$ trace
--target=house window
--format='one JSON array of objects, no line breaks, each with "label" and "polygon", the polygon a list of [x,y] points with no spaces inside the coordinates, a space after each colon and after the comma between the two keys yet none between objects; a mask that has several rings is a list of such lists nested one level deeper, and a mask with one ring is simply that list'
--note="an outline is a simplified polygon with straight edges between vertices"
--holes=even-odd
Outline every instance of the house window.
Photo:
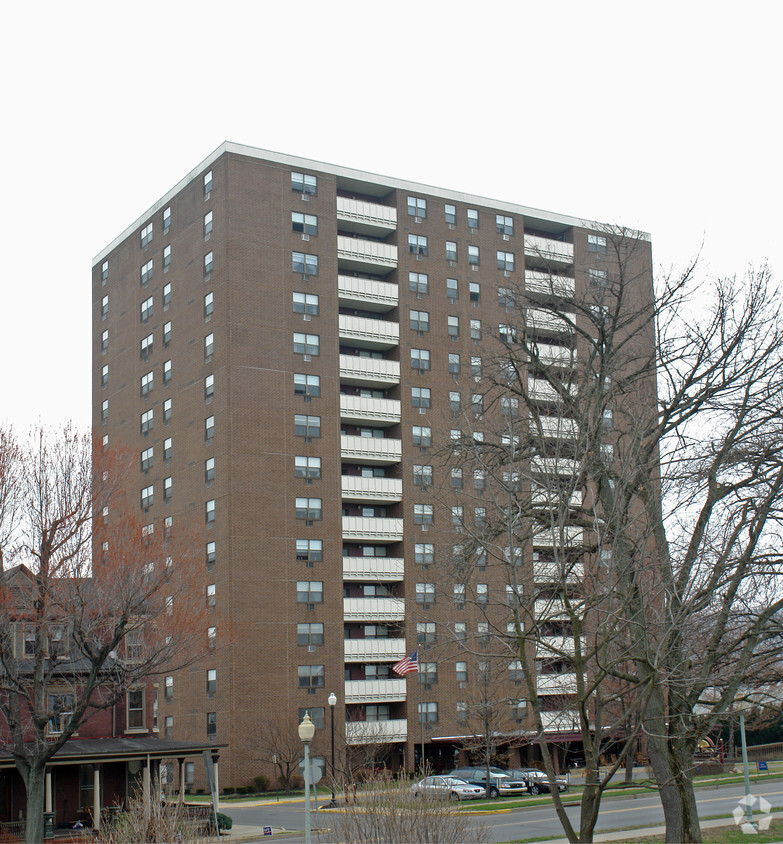
[{"label": "house window", "polygon": [[203,191],[205,199],[209,197],[213,186],[213,182],[212,171],[208,171],[203,178]]},{"label": "house window", "polygon": [[109,408],[109,400],[107,399],[102,401],[101,412],[101,422],[105,424],[108,420]]},{"label": "house window", "polygon": [[509,663],[509,679],[512,681],[520,681],[524,680],[524,671],[520,660],[515,660]]},{"label": "house window", "polygon": [[459,316],[447,316],[447,331],[448,335],[455,338],[459,336]]},{"label": "house window", "polygon": [[171,253],[172,249],[171,245],[166,245],[163,250],[163,266],[164,272],[168,271],[171,264]]},{"label": "house window", "polygon": [[163,403],[163,417],[164,425],[171,421],[172,415],[172,399],[166,399]]},{"label": "house window", "polygon": [[142,434],[146,434],[153,429],[154,421],[154,409],[143,412],[140,416],[140,429]]},{"label": "house window", "polygon": [[414,504],[414,524],[425,525],[433,524],[433,505],[425,504]]},{"label": "house window", "polygon": [[430,408],[431,406],[431,392],[430,388],[411,387],[411,398],[413,407]]},{"label": "house window", "polygon": [[[154,334],[148,335],[140,341],[140,358],[145,359],[153,352]],[[108,332],[105,332],[107,339],[108,337]]]},{"label": "house window", "polygon": [[470,319],[470,335],[471,339],[477,341],[481,340],[482,336],[482,330],[481,321],[478,319]]},{"label": "house window", "polygon": [[486,481],[486,473],[484,469],[478,469],[473,471],[473,475],[474,489],[478,491],[485,489]]},{"label": "house window", "polygon": [[410,234],[408,236],[409,253],[417,255],[426,256],[428,253],[427,236]]},{"label": "house window", "polygon": [[101,281],[106,282],[108,278],[109,268],[109,261],[107,260],[102,263],[101,272]]},{"label": "house window", "polygon": [[474,229],[478,229],[479,225],[479,213],[477,209],[467,209],[466,212],[467,217],[467,221],[469,228]]},{"label": "house window", "polygon": [[322,499],[318,498],[301,497],[297,497],[295,504],[295,519],[313,521],[322,519]]},{"label": "house window", "polygon": [[310,276],[318,276],[318,255],[299,252],[292,252],[292,271]]},{"label": "house window", "polygon": [[[300,723],[304,717],[305,713],[308,713],[313,724],[318,729],[325,729],[325,707],[313,707],[311,708],[302,708],[298,710],[298,723]],[[371,707],[367,707],[368,711]],[[300,772],[301,770],[301,762],[300,764]]]},{"label": "house window", "polygon": [[468,261],[470,265],[477,266],[479,263],[479,247],[468,245]]},{"label": "house window", "polygon": [[173,442],[172,438],[165,438],[163,448],[163,453],[164,461],[167,462],[171,459],[172,453],[172,446]]},{"label": "house window", "polygon": [[446,280],[447,298],[454,300],[458,299],[458,280],[453,278],[447,278]]},{"label": "house window", "polygon": [[150,448],[146,449],[141,452],[141,470],[146,471],[152,468],[154,461],[154,448]]},{"label": "house window", "polygon": [[217,713],[213,712],[206,712],[206,734],[208,737],[212,737],[216,735],[217,731]]},{"label": "house window", "polygon": [[324,665],[306,665],[304,666],[298,666],[298,686],[301,688],[323,688],[324,684]]},{"label": "house window", "polygon": [[147,285],[152,278],[153,268],[153,259],[151,259],[143,265],[140,270],[140,281],[142,286]]},{"label": "house window", "polygon": [[429,331],[429,312],[413,310],[410,313],[410,329],[421,332]]},{"label": "house window", "polygon": [[[170,738],[173,736],[174,724],[174,720],[173,716],[166,716],[164,723],[164,733],[165,737]],[[186,783],[192,784],[194,781],[194,762],[185,762],[186,777],[185,775]]]},{"label": "house window", "polygon": [[317,192],[317,177],[296,172],[291,172],[291,185],[292,191],[307,195],[315,195]]},{"label": "house window", "polygon": [[314,335],[296,332],[294,332],[293,339],[294,353],[313,356],[318,356],[320,351],[320,340],[319,335]]},{"label": "house window", "polygon": [[434,545],[430,543],[417,543],[415,546],[415,561],[417,564],[428,565],[434,563]]},{"label": "house window", "polygon": [[450,225],[456,225],[456,209],[455,205],[451,204],[445,204],[444,207],[445,222]]},{"label": "house window", "polygon": [[488,604],[488,585],[484,583],[476,583],[476,602],[480,604]]},{"label": "house window", "polygon": [[207,628],[207,632],[208,648],[211,650],[215,649],[216,645],[216,641],[217,633],[215,626],[211,626]]},{"label": "house window", "polygon": [[132,730],[143,729],[145,726],[145,695],[143,687],[142,689],[132,689],[127,692],[126,700],[127,702],[127,729]]},{"label": "house window", "polygon": [[102,332],[101,339],[101,349],[103,353],[108,352],[109,338],[109,330],[107,329]]},{"label": "house window", "polygon": [[320,376],[294,373],[294,389],[295,395],[300,395],[314,397],[320,396]]},{"label": "house window", "polygon": [[437,683],[437,663],[431,662],[419,662],[418,666],[419,682],[422,684],[430,684]]},{"label": "house window", "polygon": [[102,299],[101,308],[101,314],[103,318],[108,317],[109,300],[109,296],[105,295]]},{"label": "house window", "polygon": [[211,291],[204,295],[204,317],[207,318],[211,316],[214,310],[214,293],[215,292]]},{"label": "house window", "polygon": [[216,514],[216,503],[214,499],[212,499],[205,502],[205,522],[209,524],[214,523]]},{"label": "house window", "polygon": [[457,682],[467,682],[468,677],[467,666],[467,662],[461,661],[455,662],[456,678]]},{"label": "house window", "polygon": [[165,677],[164,684],[164,696],[167,701],[173,700],[174,690],[174,678],[171,674]]},{"label": "house window", "polygon": [[297,561],[315,562],[323,560],[323,555],[322,540],[296,539],[296,557]]},{"label": "house window", "polygon": [[214,374],[211,374],[207,376],[205,376],[204,382],[204,394],[205,400],[209,400],[213,397],[214,393]]},{"label": "house window", "polygon": [[483,529],[486,525],[486,507],[474,507],[474,524],[477,529]]},{"label": "house window", "polygon": [[291,216],[292,226],[292,231],[298,233],[310,235],[317,235],[317,216],[295,212],[292,212]]},{"label": "house window", "polygon": [[170,501],[173,494],[173,478],[170,476],[164,478],[164,501]]},{"label": "house window", "polygon": [[424,486],[431,486],[433,483],[433,467],[430,465],[413,465],[413,481],[415,485]]},{"label": "house window", "polygon": [[607,271],[596,269],[588,269],[589,283],[593,289],[598,290],[605,288],[608,283],[608,276]]},{"label": "house window", "polygon": [[171,225],[171,208],[167,207],[163,213],[163,227],[164,233],[167,232]]},{"label": "house window", "polygon": [[412,426],[412,432],[413,444],[422,447],[429,447],[432,443],[431,428],[422,426]]},{"label": "house window", "polygon": [[498,304],[506,309],[514,308],[515,302],[514,291],[510,288],[498,287]]},{"label": "house window", "polygon": [[430,369],[430,351],[425,349],[417,349],[411,349],[411,368],[422,372]]},{"label": "house window", "polygon": [[172,376],[172,368],[173,364],[171,359],[164,361],[163,368],[163,381],[164,385],[168,385],[171,380]]},{"label": "house window", "polygon": [[308,438],[317,438],[321,436],[321,417],[301,414],[295,414],[295,436],[300,436]]},{"label": "house window", "polygon": [[436,643],[436,624],[433,622],[419,622],[416,624],[417,632],[417,643],[427,645]]},{"label": "house window", "polygon": [[463,489],[463,472],[462,468],[456,467],[452,467],[450,471],[451,480],[451,484],[452,488],[457,489]]},{"label": "house window", "polygon": [[409,272],[409,290],[418,294],[426,294],[428,291],[428,275],[423,273]]},{"label": "house window", "polygon": [[435,602],[435,583],[416,583],[415,585],[416,603],[430,604]]},{"label": "house window", "polygon": [[216,691],[217,683],[217,669],[208,669],[206,672],[206,690],[207,694],[214,695]]},{"label": "house window", "polygon": [[210,278],[213,268],[213,252],[211,251],[204,255],[203,270],[205,279]]},{"label": "house window", "polygon": [[209,609],[216,606],[216,584],[207,584],[206,589],[206,605]]},{"label": "house window", "polygon": [[471,375],[475,378],[481,378],[483,374],[483,369],[482,360],[480,356],[471,356]]},{"label": "house window", "polygon": [[151,371],[141,377],[140,382],[140,393],[142,397],[147,396],[152,391],[154,384],[154,373]]},{"label": "house window", "polygon": [[73,711],[74,701],[74,695],[71,693],[50,693],[48,696],[48,708],[50,713],[48,725],[48,730],[49,734],[59,734],[63,732],[69,721]]},{"label": "house window", "polygon": [[456,375],[460,373],[460,357],[459,353],[450,353],[448,357],[448,362],[449,374]]},{"label": "house window", "polygon": [[463,510],[463,506],[451,506],[452,522],[453,527],[462,527],[464,522]]},{"label": "house window", "polygon": [[213,228],[213,212],[209,210],[204,216],[204,235],[205,239],[209,238],[212,232]]},{"label": "house window", "polygon": [[446,241],[445,248],[445,256],[447,261],[454,262],[458,261],[457,250],[457,246],[456,242]]},{"label": "house window", "polygon": [[407,212],[409,216],[421,218],[426,218],[427,214],[427,206],[426,199],[408,196],[407,199]]},{"label": "house window", "polygon": [[295,477],[302,478],[316,479],[321,477],[321,457],[295,456]]},{"label": "house window", "polygon": [[293,292],[293,313],[307,314],[313,316],[317,316],[319,312],[319,298],[317,294],[313,294],[297,292]]},{"label": "house window", "polygon": [[607,250],[607,241],[605,237],[596,235],[589,234],[587,237],[588,251],[591,252],[601,254],[606,254]]},{"label": "house window", "polygon": [[456,583],[454,586],[454,600],[457,605],[463,605],[465,602],[465,593],[466,589],[465,584],[460,583]]},{"label": "house window", "polygon": [[215,416],[210,416],[205,419],[205,440],[208,442],[212,440],[214,436],[215,424]]},{"label": "house window", "polygon": [[210,457],[205,460],[205,482],[210,483],[214,481],[215,477],[215,457]]},{"label": "house window", "polygon": [[467,637],[467,626],[465,622],[457,622],[453,624],[454,630],[455,641],[465,641]]},{"label": "house window", "polygon": [[108,384],[109,369],[109,365],[107,364],[103,365],[101,373],[101,386],[104,387]]},{"label": "house window", "polygon": [[484,411],[483,402],[483,395],[479,394],[471,394],[471,406],[474,416],[478,417],[482,416]]},{"label": "house window", "polygon": [[481,299],[480,290],[480,284],[477,282],[469,282],[469,298],[470,302],[475,303],[479,303]]},{"label": "house window", "polygon": [[172,322],[171,321],[164,323],[163,330],[163,340],[164,346],[168,346],[171,341],[172,333]]},{"label": "house window", "polygon": [[497,250],[497,269],[513,273],[515,266],[515,258],[514,254],[515,253]]},{"label": "house window", "polygon": [[496,229],[497,233],[505,235],[513,235],[514,231],[514,226],[513,217],[501,215],[497,214],[496,217]]},{"label": "house window", "polygon": [[140,244],[142,248],[148,245],[152,241],[153,233],[153,223],[151,222],[141,229],[140,236]]},{"label": "house window", "polygon": [[422,702],[418,704],[418,711],[419,723],[438,723],[438,706],[437,702]]},{"label": "house window", "polygon": [[297,645],[320,645],[324,643],[324,627],[322,623],[302,623],[297,625]]},{"label": "house window", "polygon": [[213,541],[206,543],[205,550],[207,568],[211,570],[214,566],[216,561],[216,543]]}]

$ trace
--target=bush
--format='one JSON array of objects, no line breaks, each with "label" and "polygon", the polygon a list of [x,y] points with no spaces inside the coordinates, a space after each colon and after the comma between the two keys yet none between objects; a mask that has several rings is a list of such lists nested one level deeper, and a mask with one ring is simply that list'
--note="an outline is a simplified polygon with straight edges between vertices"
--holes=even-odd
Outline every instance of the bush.
[{"label": "bush", "polygon": [[[231,829],[233,825],[233,820],[230,816],[218,811],[217,816],[218,827],[219,831],[227,831]],[[214,828],[214,821],[215,817],[214,812],[210,816],[210,822]]]},{"label": "bush", "polygon": [[269,777],[263,774],[254,777],[253,781],[255,790],[258,792],[265,792],[269,789],[270,783]]},{"label": "bush", "polygon": [[223,794],[226,795],[232,795],[234,794],[236,790],[234,787],[228,786],[223,788]]},{"label": "bush", "polygon": [[298,775],[291,776],[291,785],[292,789],[300,790],[298,789],[304,789],[304,778]]}]

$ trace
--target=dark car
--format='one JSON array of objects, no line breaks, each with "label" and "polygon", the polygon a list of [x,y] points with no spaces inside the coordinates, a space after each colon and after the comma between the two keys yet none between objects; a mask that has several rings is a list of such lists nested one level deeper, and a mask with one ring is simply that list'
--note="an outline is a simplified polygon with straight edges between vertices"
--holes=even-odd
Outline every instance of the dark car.
[{"label": "dark car", "polygon": [[490,780],[489,785],[487,789],[486,767],[466,767],[455,769],[450,772],[449,776],[460,778],[471,784],[483,787],[487,792],[489,797],[494,797],[524,793],[528,790],[526,781],[512,776],[508,772],[496,767],[490,767]]},{"label": "dark car", "polygon": [[[517,779],[523,779],[526,783],[527,789],[531,794],[548,793],[552,790],[546,773],[538,769],[532,768],[527,768],[523,769],[513,769],[508,772],[511,776]],[[569,786],[569,782],[566,778],[560,777],[556,777],[555,782],[559,791],[563,792],[568,790]]]}]

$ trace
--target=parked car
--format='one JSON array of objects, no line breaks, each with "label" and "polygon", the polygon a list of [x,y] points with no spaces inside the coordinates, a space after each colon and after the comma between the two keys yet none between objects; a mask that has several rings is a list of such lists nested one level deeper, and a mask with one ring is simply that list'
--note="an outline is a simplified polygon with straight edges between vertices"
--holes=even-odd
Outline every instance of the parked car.
[{"label": "parked car", "polygon": [[490,797],[495,797],[508,795],[521,794],[527,792],[527,784],[524,780],[510,776],[508,772],[496,767],[490,767],[490,783],[487,789],[486,772],[486,767],[466,767],[453,770],[448,776],[460,778],[472,785],[477,785],[487,792]]},{"label": "parked car", "polygon": [[[526,768],[524,769],[513,769],[508,772],[511,776],[526,781],[527,789],[531,794],[548,793],[552,790],[546,773],[540,770],[533,768]],[[558,790],[562,792],[567,791],[569,787],[569,783],[568,779],[561,777],[556,777],[556,783]]]},{"label": "parked car", "polygon": [[465,780],[450,776],[429,776],[411,786],[411,791],[414,797],[422,796],[454,800],[473,799],[484,796],[484,788],[469,784]]}]

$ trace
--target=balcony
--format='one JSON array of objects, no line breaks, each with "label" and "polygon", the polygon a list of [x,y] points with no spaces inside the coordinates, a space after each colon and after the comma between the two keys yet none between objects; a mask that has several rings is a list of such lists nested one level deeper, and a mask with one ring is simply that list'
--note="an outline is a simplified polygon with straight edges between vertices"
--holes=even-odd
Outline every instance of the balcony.
[{"label": "balcony", "polygon": [[[530,419],[530,425],[531,435],[537,436],[539,432],[539,424],[541,433],[547,438],[572,441],[576,439],[579,433],[579,429],[575,420],[562,416],[539,416],[536,420]],[[553,387],[543,380],[537,380],[529,379],[529,390],[531,399],[557,401],[557,395]],[[570,390],[572,396],[577,391],[573,385]]]},{"label": "balcony", "polygon": [[537,456],[531,459],[531,472],[545,477],[573,477],[577,476],[581,468],[580,462],[569,458],[549,458]]},{"label": "balcony", "polygon": [[541,296],[573,299],[575,291],[575,283],[573,278],[549,273],[533,271],[525,271],[525,290],[528,296]]},{"label": "balcony", "polygon": [[338,279],[338,301],[341,306],[353,307],[368,311],[386,312],[398,306],[399,302],[398,285],[366,278],[340,275]]},{"label": "balcony", "polygon": [[[548,599],[542,599],[534,601],[534,614],[537,619],[567,619],[569,615],[562,598],[552,598]],[[573,601],[571,607],[572,613],[576,608]]]},{"label": "balcony", "polygon": [[342,540],[363,540],[367,541],[392,542],[403,541],[403,518],[385,518],[350,516],[342,516]]},{"label": "balcony", "polygon": [[400,323],[339,314],[339,337],[350,345],[362,348],[385,350],[399,346],[399,324]]},{"label": "balcony", "polygon": [[342,476],[342,500],[351,501],[398,502],[402,500],[402,480],[394,478],[350,476]]},{"label": "balcony", "polygon": [[397,208],[369,202],[338,196],[336,202],[337,219],[341,222],[340,228],[360,234],[377,235],[385,235],[397,229]]},{"label": "balcony", "polygon": [[338,235],[337,240],[337,246],[338,266],[345,269],[369,272],[382,275],[392,272],[397,266],[397,246],[376,241]]},{"label": "balcony", "polygon": [[341,459],[351,462],[370,465],[390,465],[401,461],[402,444],[400,439],[355,436],[351,435],[341,435]]},{"label": "balcony", "polygon": [[[531,400],[553,403],[558,403],[562,400],[555,387],[548,380],[528,377],[528,392]],[[577,392],[576,385],[568,385],[564,384],[564,386],[571,396],[575,396]],[[561,422],[571,421],[555,419],[556,427]],[[534,430],[532,422],[530,427]]]},{"label": "balcony", "polygon": [[[345,703],[380,702],[403,701],[406,699],[406,679],[364,680],[351,680],[345,681]],[[379,722],[369,722],[373,724]]]},{"label": "balcony", "polygon": [[526,262],[536,266],[559,267],[572,265],[574,258],[574,249],[572,244],[546,237],[524,234],[524,247]]},{"label": "balcony", "polygon": [[560,335],[573,333],[576,316],[572,313],[565,313],[561,315],[552,311],[533,308],[526,308],[526,322],[528,332],[538,335]]},{"label": "balcony", "polygon": [[344,621],[399,621],[404,620],[405,613],[404,608],[404,600],[400,598],[384,598],[377,597],[373,598],[343,598],[344,611]]},{"label": "balcony", "polygon": [[[536,643],[536,654],[537,658],[548,659],[564,656],[573,656],[575,652],[575,642],[573,636],[544,636]],[[581,646],[584,650],[584,638],[582,638]]]},{"label": "balcony", "polygon": [[575,710],[562,710],[564,711],[546,712],[541,713],[542,726],[545,731],[568,732],[580,731],[581,725],[578,712]]},{"label": "balcony", "polygon": [[[537,691],[539,695],[551,695],[555,694],[568,695],[572,695],[576,693],[576,678],[574,673],[565,673],[561,674],[545,674],[537,676]],[[543,713],[547,715],[552,713]]]},{"label": "balcony", "polygon": [[558,526],[553,528],[534,529],[532,539],[533,545],[536,547],[551,548],[555,547],[562,548],[571,548],[580,547],[583,543],[583,538],[584,532],[583,528],[574,526],[568,526],[560,527]]},{"label": "balcony", "polygon": [[341,394],[340,399],[340,420],[357,423],[371,423],[375,427],[397,424],[401,421],[401,404],[399,400],[383,399]]},{"label": "balcony", "polygon": [[401,638],[373,639],[344,639],[344,655],[345,662],[369,662],[398,661],[406,655],[406,640]]},{"label": "balcony", "polygon": [[369,557],[359,556],[353,557],[343,556],[343,579],[350,581],[364,581],[368,580],[385,581],[402,581],[404,576],[404,559],[388,557]]},{"label": "balcony", "polygon": [[358,386],[384,388],[400,384],[400,365],[398,361],[352,355],[344,355],[339,355],[340,379],[342,383]]},{"label": "balcony", "polygon": [[533,566],[533,575],[535,584],[550,583],[562,583],[564,578],[568,582],[578,582],[582,580],[584,576],[584,563],[578,562],[567,564],[561,564],[553,562],[540,562],[534,561]]},{"label": "balcony", "polygon": [[399,742],[407,741],[407,719],[394,719],[386,721],[352,722],[345,722],[345,739],[347,744],[352,745]]},{"label": "balcony", "polygon": [[534,350],[537,353],[539,362],[544,366],[571,367],[575,364],[577,351],[566,346],[562,346],[544,343],[536,343]]}]

